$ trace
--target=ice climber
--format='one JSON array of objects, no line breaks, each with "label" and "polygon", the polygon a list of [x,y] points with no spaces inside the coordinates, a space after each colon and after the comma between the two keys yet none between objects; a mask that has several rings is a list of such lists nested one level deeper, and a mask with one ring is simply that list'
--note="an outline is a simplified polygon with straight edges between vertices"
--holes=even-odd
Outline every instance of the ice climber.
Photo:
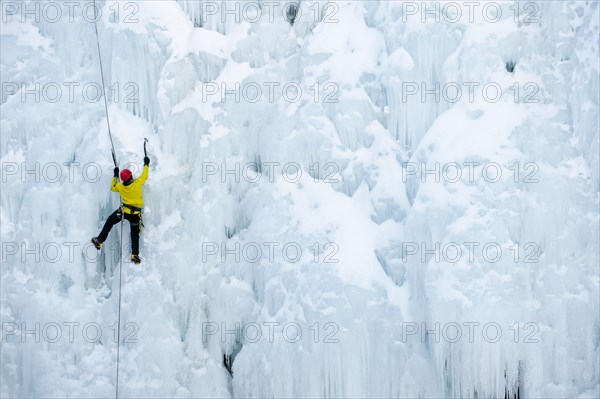
[{"label": "ice climber", "polygon": [[122,183],[118,181],[119,173],[119,168],[115,166],[114,173],[114,177],[111,184],[111,191],[119,193],[122,199],[122,205],[113,213],[108,217],[102,230],[99,235],[91,240],[95,247],[100,250],[112,227],[124,219],[128,220],[130,224],[132,253],[131,258],[132,262],[136,264],[142,263],[139,254],[139,238],[142,227],[142,209],[144,204],[143,195],[143,186],[148,177],[150,159],[145,155],[144,162],[143,172],[137,179],[133,179],[132,172],[127,169],[121,170],[120,175]]}]

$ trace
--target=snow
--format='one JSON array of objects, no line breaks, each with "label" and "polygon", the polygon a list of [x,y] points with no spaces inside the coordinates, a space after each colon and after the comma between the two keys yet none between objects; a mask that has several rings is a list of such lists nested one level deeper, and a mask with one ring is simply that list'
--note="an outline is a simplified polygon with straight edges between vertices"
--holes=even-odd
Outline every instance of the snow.
[{"label": "snow", "polygon": [[[106,397],[115,395],[117,346],[114,338],[122,273],[119,397],[502,397],[518,392],[523,397],[600,397],[599,109],[600,11],[596,1],[501,2],[501,17],[494,23],[476,7],[471,20],[464,2],[458,19],[444,3],[383,1],[296,1],[302,14],[291,24],[281,17],[289,4],[260,2],[260,11],[248,1],[228,2],[228,8],[248,11],[239,21],[203,0],[128,2],[104,1],[98,28],[108,96],[111,131],[119,164],[141,174],[143,139],[149,138],[150,176],[144,191],[145,205],[140,266],[129,262],[129,225],[115,226],[100,255],[88,243],[120,202],[109,190],[113,168],[103,99],[83,94],[84,84],[101,82],[93,25],[80,14],[55,22],[3,12],[0,38],[2,83],[0,158],[2,166],[0,206],[2,347],[0,397]],[[42,87],[61,86],[63,94],[54,102]],[[281,89],[290,83],[301,94],[292,102]],[[251,86],[263,89],[256,101],[243,89]],[[78,83],[70,97],[67,82]],[[451,88],[463,89],[455,100]]]}]

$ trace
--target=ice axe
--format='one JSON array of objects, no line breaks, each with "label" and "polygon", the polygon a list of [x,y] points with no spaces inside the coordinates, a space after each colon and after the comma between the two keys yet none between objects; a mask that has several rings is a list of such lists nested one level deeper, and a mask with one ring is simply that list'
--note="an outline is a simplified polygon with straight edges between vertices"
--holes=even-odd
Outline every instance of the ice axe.
[{"label": "ice axe", "polygon": [[148,140],[147,138],[144,138],[144,151],[145,157],[147,157],[146,142],[147,144]]}]

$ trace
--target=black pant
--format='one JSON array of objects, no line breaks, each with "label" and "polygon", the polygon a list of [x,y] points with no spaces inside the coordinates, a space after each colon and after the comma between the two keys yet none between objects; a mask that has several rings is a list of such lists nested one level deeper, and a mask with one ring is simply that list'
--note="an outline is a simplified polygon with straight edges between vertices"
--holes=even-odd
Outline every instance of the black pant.
[{"label": "black pant", "polygon": [[105,224],[101,232],[98,237],[99,242],[104,242],[113,226],[121,221],[123,217],[130,222],[130,226],[131,233],[132,253],[134,255],[139,255],[139,237],[141,229],[141,219],[140,214],[136,214],[124,213],[119,207],[114,213],[110,215]]}]

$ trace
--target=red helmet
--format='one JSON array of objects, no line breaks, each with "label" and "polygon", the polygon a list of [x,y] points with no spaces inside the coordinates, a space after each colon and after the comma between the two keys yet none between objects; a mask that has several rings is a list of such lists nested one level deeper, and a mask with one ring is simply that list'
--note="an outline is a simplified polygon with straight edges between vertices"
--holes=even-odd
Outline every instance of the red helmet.
[{"label": "red helmet", "polygon": [[120,177],[123,182],[125,182],[129,181],[132,177],[132,173],[130,170],[126,169],[125,169],[120,172]]}]

